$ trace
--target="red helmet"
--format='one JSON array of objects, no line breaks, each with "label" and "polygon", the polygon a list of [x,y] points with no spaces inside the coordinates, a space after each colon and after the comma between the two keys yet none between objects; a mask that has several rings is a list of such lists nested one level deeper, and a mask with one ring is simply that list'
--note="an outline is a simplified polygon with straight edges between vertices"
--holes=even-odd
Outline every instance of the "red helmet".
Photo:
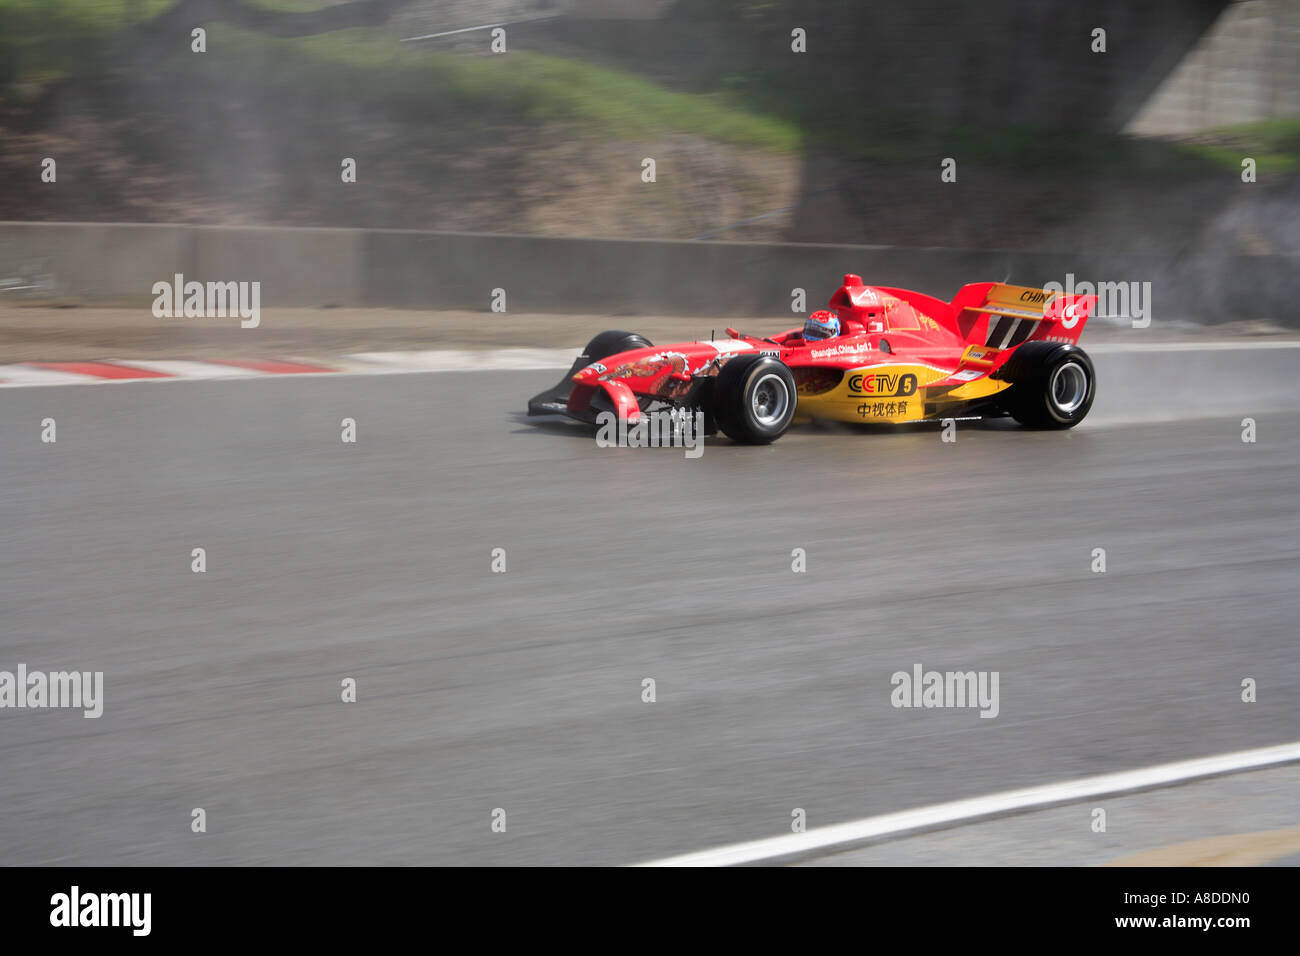
[{"label": "red helmet", "polygon": [[805,341],[814,341],[834,337],[840,335],[840,323],[838,317],[833,313],[827,310],[819,310],[812,313],[805,323],[802,335]]}]

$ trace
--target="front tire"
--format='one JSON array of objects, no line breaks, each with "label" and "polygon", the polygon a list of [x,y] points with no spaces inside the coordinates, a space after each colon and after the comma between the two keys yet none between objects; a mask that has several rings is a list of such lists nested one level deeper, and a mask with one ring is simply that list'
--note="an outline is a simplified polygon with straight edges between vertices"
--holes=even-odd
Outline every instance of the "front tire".
[{"label": "front tire", "polygon": [[583,356],[588,360],[586,364],[600,361],[610,356],[636,349],[652,347],[652,343],[641,335],[620,330],[609,330],[599,334],[590,340],[583,352]]},{"label": "front tire", "polygon": [[[557,384],[531,398],[528,403],[528,415],[564,414],[573,386],[572,377],[591,363],[602,361],[610,356],[635,349],[652,347],[652,342],[640,335],[620,330],[609,330],[599,334],[590,341],[568,371]],[[641,400],[643,411],[648,399]]]},{"label": "front tire", "polygon": [[1018,347],[997,375],[1012,383],[1003,402],[1003,408],[1023,426],[1066,429],[1078,424],[1087,415],[1094,401],[1096,388],[1095,370],[1087,353],[1076,345],[1030,341]]},{"label": "front tire", "polygon": [[797,405],[797,391],[792,373],[784,363],[772,356],[742,355],[731,358],[722,366],[714,383],[712,397],[712,411],[719,429],[735,442],[747,444],[766,444],[776,440],[787,430],[794,418]]}]

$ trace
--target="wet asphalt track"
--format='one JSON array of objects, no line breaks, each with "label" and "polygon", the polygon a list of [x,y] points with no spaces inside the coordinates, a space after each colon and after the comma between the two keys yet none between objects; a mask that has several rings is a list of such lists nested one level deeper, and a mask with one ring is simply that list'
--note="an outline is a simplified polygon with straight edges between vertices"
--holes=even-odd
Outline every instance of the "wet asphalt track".
[{"label": "wet asphalt track", "polygon": [[[0,864],[286,864],[625,863],[789,831],[791,808],[804,807],[811,827],[968,795],[1300,739],[1300,509],[1300,423],[1292,412],[1294,351],[1161,356],[1162,387],[1138,382],[1136,357],[1099,356],[1104,396],[1091,419],[1072,433],[1026,432],[1001,425],[960,427],[956,444],[942,444],[934,427],[862,433],[839,427],[797,429],[768,449],[712,444],[693,462],[676,450],[599,449],[581,429],[528,424],[516,411],[557,373],[449,374],[13,389],[0,394],[0,668],[104,670],[105,715],[0,710]],[[890,674],[913,667],[1000,671],[1001,714],[891,708]],[[1242,414],[1257,415],[1259,443],[1240,442]],[[1231,369],[1210,391],[1176,382]],[[1259,703],[1239,703],[1242,677],[1260,681]],[[358,420],[359,444],[339,442],[341,418]],[[43,417],[57,419],[58,444],[38,441]],[[339,702],[342,678],[358,680],[359,702]],[[809,574],[790,572],[792,548],[806,548]],[[208,833],[190,833],[191,808],[207,810]],[[208,572],[190,572],[193,547],[207,548]],[[507,549],[507,573],[489,573],[494,547]],[[1095,547],[1107,549],[1108,573],[1090,573]],[[641,702],[644,677],[657,680],[657,703]],[[493,808],[507,810],[507,832],[490,831]]]}]

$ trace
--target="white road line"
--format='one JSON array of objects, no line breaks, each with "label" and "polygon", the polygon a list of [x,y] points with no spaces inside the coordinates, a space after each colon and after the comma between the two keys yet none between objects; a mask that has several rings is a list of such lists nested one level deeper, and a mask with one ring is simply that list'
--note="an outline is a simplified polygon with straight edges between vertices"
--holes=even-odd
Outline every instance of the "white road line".
[{"label": "white road line", "polygon": [[947,826],[952,824],[1114,794],[1163,787],[1199,778],[1245,771],[1300,760],[1300,742],[1291,743],[1089,777],[881,815],[807,831],[729,845],[643,863],[641,866],[727,866],[801,855],[818,850]]},{"label": "white road line", "polygon": [[1275,340],[1253,341],[1244,338],[1243,340],[1199,342],[1133,343],[1101,343],[1090,345],[1086,342],[1079,343],[1088,353],[1101,354],[1160,352],[1263,350],[1300,348],[1300,340]]}]

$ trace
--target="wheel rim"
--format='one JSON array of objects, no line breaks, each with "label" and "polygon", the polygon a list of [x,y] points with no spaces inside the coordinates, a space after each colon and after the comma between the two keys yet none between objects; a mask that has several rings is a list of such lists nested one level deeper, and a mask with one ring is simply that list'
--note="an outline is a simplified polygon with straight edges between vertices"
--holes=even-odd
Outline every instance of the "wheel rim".
[{"label": "wheel rim", "polygon": [[1088,376],[1086,371],[1079,363],[1071,361],[1062,365],[1053,373],[1050,385],[1050,394],[1052,403],[1059,412],[1069,416],[1079,409],[1086,399],[1088,390]]},{"label": "wheel rim", "polygon": [[788,387],[782,378],[774,373],[769,373],[758,380],[751,393],[751,410],[756,421],[761,425],[770,427],[780,423],[785,415],[790,403]]}]

